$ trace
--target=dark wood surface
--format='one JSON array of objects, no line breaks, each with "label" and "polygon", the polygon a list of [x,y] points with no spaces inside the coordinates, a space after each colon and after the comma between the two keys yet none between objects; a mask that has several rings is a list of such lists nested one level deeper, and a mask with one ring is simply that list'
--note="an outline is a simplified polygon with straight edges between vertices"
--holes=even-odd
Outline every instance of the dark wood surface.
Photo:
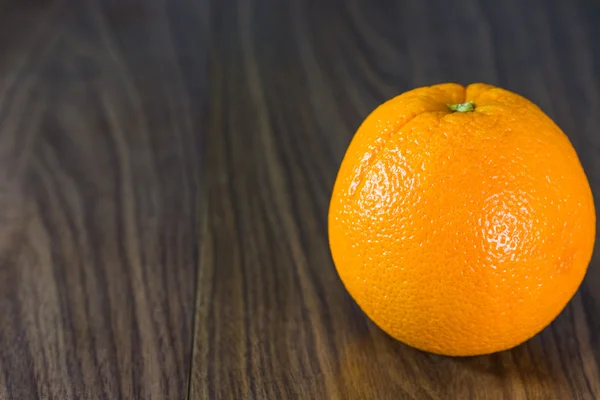
[{"label": "dark wood surface", "polygon": [[0,9],[0,399],[184,399],[188,394],[201,216],[203,212],[200,154],[206,118],[207,13],[202,2],[160,1],[48,1],[13,1]]},{"label": "dark wood surface", "polygon": [[576,147],[597,199],[600,193],[600,2],[589,0],[482,1],[236,0],[129,0],[32,1],[0,0],[0,399],[496,399],[600,399],[600,258],[595,255],[581,289],[557,320],[530,341],[510,351],[481,357],[449,358],[422,353],[389,338],[366,318],[343,288],[332,264],[327,241],[326,217],[332,185],[344,151],[360,122],[379,103],[413,87],[444,82],[485,82],[511,89],[535,101],[564,129]]}]

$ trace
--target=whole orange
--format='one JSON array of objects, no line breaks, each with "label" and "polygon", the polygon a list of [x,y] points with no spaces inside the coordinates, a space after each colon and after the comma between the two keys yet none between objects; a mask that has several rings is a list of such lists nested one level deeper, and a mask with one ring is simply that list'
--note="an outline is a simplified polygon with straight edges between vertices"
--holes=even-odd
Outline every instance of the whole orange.
[{"label": "whole orange", "polygon": [[595,238],[595,211],[591,190],[574,148],[559,127],[533,103],[510,91],[484,84],[461,85],[448,83],[408,91],[382,104],[369,115],[356,132],[343,159],[334,187],[329,210],[329,242],[335,266],[345,287],[361,308],[379,327],[395,338],[413,347],[438,354],[462,356],[490,353],[514,347],[538,333],[560,313],[581,284],[592,254]]}]

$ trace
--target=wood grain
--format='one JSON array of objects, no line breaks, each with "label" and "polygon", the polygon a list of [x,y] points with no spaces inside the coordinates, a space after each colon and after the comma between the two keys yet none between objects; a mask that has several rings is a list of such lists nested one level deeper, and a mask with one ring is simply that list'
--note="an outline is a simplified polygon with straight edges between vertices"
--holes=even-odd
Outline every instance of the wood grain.
[{"label": "wood grain", "polygon": [[504,0],[406,1],[276,0],[0,0],[0,399],[497,399],[600,399],[600,256],[595,254],[582,288],[554,323],[530,341],[510,351],[482,357],[450,358],[426,354],[390,339],[366,318],[344,289],[333,267],[327,241],[326,214],[335,174],[348,143],[363,118],[379,103],[412,87],[448,81],[492,83],[520,93],[536,102],[565,130],[576,147],[597,199],[600,195],[600,8],[593,0]]},{"label": "wood grain", "polygon": [[0,399],[186,399],[190,364],[201,210],[200,151],[206,105],[208,22],[203,1],[3,1],[0,18]]},{"label": "wood grain", "polygon": [[327,243],[326,216],[333,181],[344,151],[361,120],[379,103],[411,87],[448,81],[464,83],[483,81],[521,93],[541,106],[568,133],[580,156],[596,197],[600,199],[600,51],[599,38],[600,8],[592,1],[421,1],[408,2],[315,0],[263,1],[229,0],[214,3],[210,60],[209,115],[205,165],[208,188],[207,218],[201,223],[201,244],[191,394],[194,399],[576,399],[600,399],[600,259],[596,253],[580,291],[552,325],[527,343],[512,350],[484,357],[449,358],[425,354],[394,341],[369,322],[345,291],[333,267]]}]

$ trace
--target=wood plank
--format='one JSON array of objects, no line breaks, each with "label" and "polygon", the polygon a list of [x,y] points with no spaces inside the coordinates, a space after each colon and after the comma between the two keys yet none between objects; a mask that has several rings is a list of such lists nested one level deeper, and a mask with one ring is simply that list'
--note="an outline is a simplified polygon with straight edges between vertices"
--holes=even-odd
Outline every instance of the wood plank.
[{"label": "wood plank", "polygon": [[191,350],[200,214],[200,143],[206,105],[206,59],[208,44],[206,2],[178,0],[3,2],[0,20],[0,318],[0,399],[181,399],[187,397]]},{"label": "wood plank", "polygon": [[521,93],[540,105],[569,135],[579,153],[597,199],[600,195],[600,104],[598,27],[599,9],[592,1],[439,1],[408,2],[313,0],[268,1],[230,0],[215,3],[211,61],[211,84],[206,166],[208,185],[208,215],[203,224],[191,396],[195,399],[369,399],[427,398],[448,399],[533,398],[540,399],[599,398],[600,261],[596,253],[582,288],[553,324],[527,343],[509,351],[482,357],[451,358],[425,354],[391,339],[367,319],[345,291],[333,267],[327,241],[326,217],[332,185],[344,151],[360,122],[379,103],[411,87],[448,81],[464,83],[483,81]]}]

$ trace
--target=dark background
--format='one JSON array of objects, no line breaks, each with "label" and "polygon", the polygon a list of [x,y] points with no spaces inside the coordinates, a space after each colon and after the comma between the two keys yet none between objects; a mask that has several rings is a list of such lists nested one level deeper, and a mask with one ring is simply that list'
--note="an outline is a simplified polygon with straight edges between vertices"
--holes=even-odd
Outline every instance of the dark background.
[{"label": "dark background", "polygon": [[595,255],[582,288],[557,320],[536,337],[513,350],[482,357],[450,358],[426,354],[394,341],[368,321],[343,288],[332,264],[327,241],[326,218],[330,193],[341,158],[358,125],[376,105],[410,88],[444,82],[487,82],[520,93],[535,102],[561,126],[576,147],[597,199],[600,194],[600,2],[589,0],[507,0],[383,1],[335,0],[112,0],[49,1],[0,0],[0,399],[431,399],[600,399],[600,259]]}]

